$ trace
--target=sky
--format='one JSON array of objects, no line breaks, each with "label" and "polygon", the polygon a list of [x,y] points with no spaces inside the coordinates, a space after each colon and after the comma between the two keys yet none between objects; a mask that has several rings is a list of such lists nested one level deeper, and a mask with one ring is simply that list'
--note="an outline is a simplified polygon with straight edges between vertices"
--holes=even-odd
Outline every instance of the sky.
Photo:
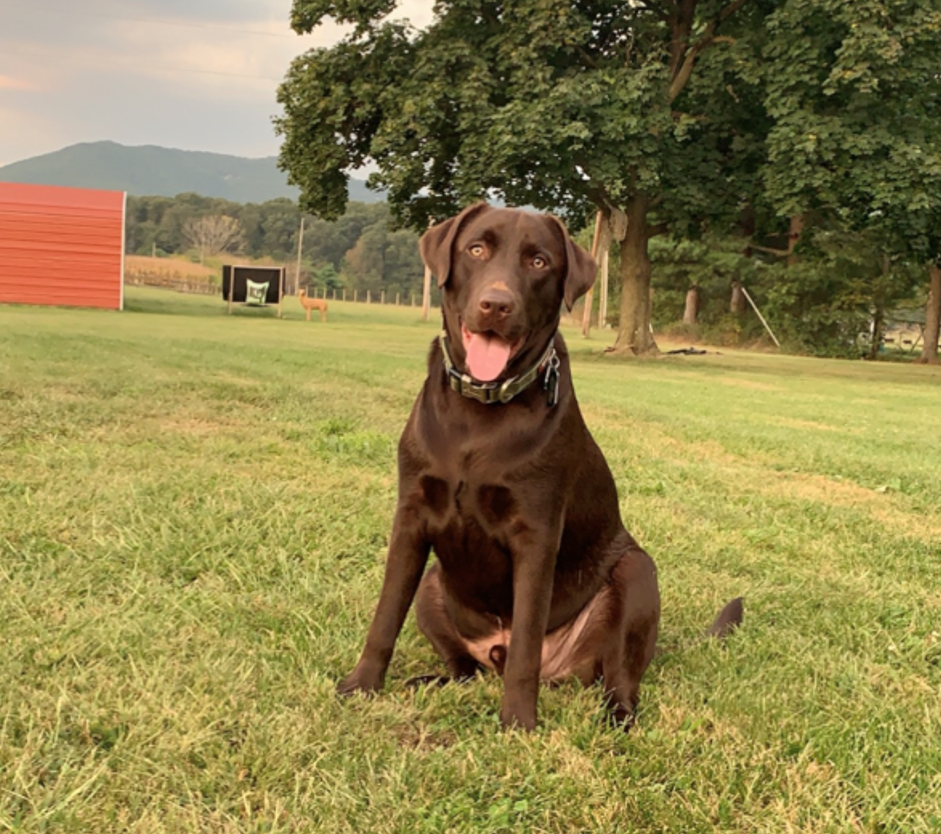
[{"label": "sky", "polygon": [[[276,155],[280,144],[270,121],[279,111],[275,93],[292,59],[313,47],[333,45],[346,31],[331,20],[307,36],[297,36],[289,27],[291,0],[0,0],[0,166],[82,142],[109,140],[128,145],[152,145],[256,157]],[[432,0],[402,0],[394,16],[422,26],[430,22]]]}]

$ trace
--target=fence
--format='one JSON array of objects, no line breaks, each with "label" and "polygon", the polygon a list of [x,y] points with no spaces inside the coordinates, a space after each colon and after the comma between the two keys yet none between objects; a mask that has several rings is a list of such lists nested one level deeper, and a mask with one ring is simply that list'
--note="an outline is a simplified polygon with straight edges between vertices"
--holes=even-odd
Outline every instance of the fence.
[{"label": "fence", "polygon": [[[178,271],[158,270],[137,267],[133,268],[127,267],[125,271],[125,284],[129,286],[140,286],[175,290],[182,293],[217,295],[220,291],[220,282],[218,276],[194,276]],[[417,307],[421,306],[421,293],[410,292],[407,296],[400,292],[393,293],[380,292],[377,297],[369,290],[362,294],[357,290],[319,288],[312,285],[307,288],[308,296],[312,298],[322,298],[335,301],[350,301],[358,303]]]},{"label": "fence", "polygon": [[329,300],[359,303],[417,307],[421,307],[421,294],[414,292],[407,294],[397,292],[393,294],[382,291],[377,295],[368,290],[363,293],[357,290],[343,290],[321,288],[311,285],[307,287],[308,298],[321,298]]},{"label": "fence", "polygon": [[127,286],[141,286],[174,290],[183,293],[213,295],[220,293],[220,284],[216,276],[198,276],[188,275],[184,272],[143,269],[125,269],[124,280]]}]

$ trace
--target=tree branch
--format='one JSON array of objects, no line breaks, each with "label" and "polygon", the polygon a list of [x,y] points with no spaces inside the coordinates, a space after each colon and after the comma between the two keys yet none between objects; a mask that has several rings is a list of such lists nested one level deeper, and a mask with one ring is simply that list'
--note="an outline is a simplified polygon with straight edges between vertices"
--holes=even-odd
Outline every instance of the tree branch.
[{"label": "tree branch", "polygon": [[723,9],[717,18],[709,22],[701,38],[685,52],[685,57],[680,64],[679,58],[682,52],[676,52],[671,58],[671,70],[673,74],[668,94],[670,103],[683,91],[691,76],[697,59],[700,53],[708,47],[716,43],[735,43],[735,38],[728,36],[719,36],[715,34],[716,30],[720,23],[740,9],[749,0],[735,0]]},{"label": "tree branch", "polygon": [[754,250],[774,255],[778,257],[788,257],[793,254],[793,245],[786,249],[770,248],[757,245],[753,243],[748,243],[747,246]]},{"label": "tree branch", "polygon": [[687,51],[685,58],[673,77],[668,92],[668,100],[672,103],[684,89],[690,78],[697,58],[700,52],[713,42],[713,34],[716,22],[712,22],[707,26],[705,35]]},{"label": "tree branch", "polygon": [[721,22],[725,20],[741,8],[749,0],[735,0],[731,3],[720,12],[718,20]]}]

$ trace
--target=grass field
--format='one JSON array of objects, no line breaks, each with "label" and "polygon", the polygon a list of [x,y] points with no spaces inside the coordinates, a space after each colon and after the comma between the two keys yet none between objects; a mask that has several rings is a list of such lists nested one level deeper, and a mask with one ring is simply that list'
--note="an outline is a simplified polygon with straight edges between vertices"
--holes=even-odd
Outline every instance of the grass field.
[{"label": "grass field", "polygon": [[[332,690],[358,656],[378,591],[394,499],[395,442],[423,376],[425,349],[437,330],[411,310],[331,303],[329,323],[305,323],[289,301],[287,321],[246,309],[229,318],[221,300],[130,289],[124,314],[0,306],[0,830],[38,832],[938,832],[941,827],[941,378],[938,369],[739,354],[618,362],[600,355],[606,341],[569,335],[578,397],[617,479],[625,522],[658,561],[664,603],[663,646],[644,682],[638,726],[627,736],[605,725],[598,690],[566,685],[541,693],[540,730],[530,735],[500,731],[497,719],[501,685],[489,677],[463,687],[409,690],[403,680],[440,668],[410,618],[381,697],[340,702]],[[724,646],[696,640],[725,600],[746,597],[746,624]]]}]

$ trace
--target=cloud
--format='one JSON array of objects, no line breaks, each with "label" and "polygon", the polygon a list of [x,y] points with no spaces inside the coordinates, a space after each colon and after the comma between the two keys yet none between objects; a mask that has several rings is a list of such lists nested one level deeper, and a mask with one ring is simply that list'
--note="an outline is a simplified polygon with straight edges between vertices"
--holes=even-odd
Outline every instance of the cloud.
[{"label": "cloud", "polygon": [[33,91],[39,89],[35,84],[24,78],[18,78],[0,74],[0,90],[21,91]]},{"label": "cloud", "polygon": [[[0,53],[4,58],[0,89],[0,164],[52,151],[74,142],[110,139],[127,144],[153,144],[254,156],[277,154],[278,140],[270,124],[277,111],[276,90],[292,59],[310,48],[334,44],[346,30],[329,21],[309,35],[297,36],[289,28],[290,0],[90,0],[82,5],[57,0],[0,4]],[[431,20],[432,0],[405,0],[395,14],[422,26]]]}]

